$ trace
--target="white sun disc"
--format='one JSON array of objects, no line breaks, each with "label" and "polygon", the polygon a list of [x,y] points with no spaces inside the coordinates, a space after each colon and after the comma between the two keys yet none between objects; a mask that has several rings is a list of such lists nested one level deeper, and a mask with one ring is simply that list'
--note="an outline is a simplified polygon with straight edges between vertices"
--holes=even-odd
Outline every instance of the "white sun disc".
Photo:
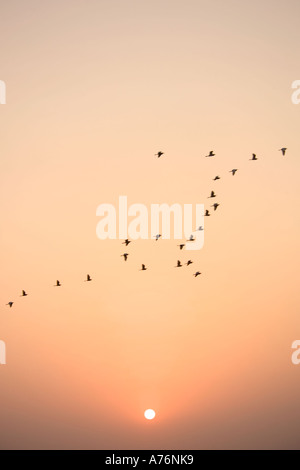
[{"label": "white sun disc", "polygon": [[150,420],[154,419],[155,415],[155,411],[151,409],[147,409],[144,413],[144,415],[146,419]]}]

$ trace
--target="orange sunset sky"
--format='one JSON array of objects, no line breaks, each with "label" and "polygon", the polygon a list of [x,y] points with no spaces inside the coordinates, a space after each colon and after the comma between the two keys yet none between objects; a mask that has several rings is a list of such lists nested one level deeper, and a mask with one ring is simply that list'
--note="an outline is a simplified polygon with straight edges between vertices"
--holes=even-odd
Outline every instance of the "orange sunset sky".
[{"label": "orange sunset sky", "polygon": [[[299,246],[300,105],[292,104],[292,83],[300,77],[300,4],[298,0],[100,0],[0,1],[0,79],[6,83],[6,105],[0,105],[0,208],[1,212],[0,339],[6,343],[7,365],[0,365],[0,449],[207,449],[300,448],[300,367],[291,363],[293,341],[300,339]],[[217,194],[218,210],[205,220],[205,242],[202,251],[179,251],[178,240],[135,240],[125,250],[121,240],[98,240],[96,209],[102,203],[118,204],[119,195],[126,195],[129,203],[205,204],[208,209],[213,202],[207,198],[213,189]],[[143,414],[148,407],[157,411],[154,421],[146,421]],[[194,261],[192,266],[174,269],[177,259]],[[127,263],[119,256],[126,251],[130,254]],[[161,149],[165,154],[159,160],[153,155]],[[239,170],[233,178],[229,171],[235,167]],[[211,149],[217,156],[204,158]],[[84,283],[88,272],[94,281]],[[285,157],[278,149],[288,147]],[[138,271],[144,262],[149,270]],[[255,152],[258,161],[248,161]],[[58,278],[62,287],[52,287]],[[23,288],[29,296],[20,297]],[[193,278],[198,269],[203,275]]]}]

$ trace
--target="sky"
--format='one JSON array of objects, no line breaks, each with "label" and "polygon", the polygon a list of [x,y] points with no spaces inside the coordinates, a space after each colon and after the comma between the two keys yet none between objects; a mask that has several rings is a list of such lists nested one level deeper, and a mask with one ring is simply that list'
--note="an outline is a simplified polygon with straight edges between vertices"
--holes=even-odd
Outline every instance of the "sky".
[{"label": "sky", "polygon": [[[293,365],[291,344],[300,337],[299,304],[299,205],[300,105],[292,104],[292,83],[299,79],[300,5],[298,0],[160,0],[65,0],[41,1],[0,0],[0,79],[6,83],[6,105],[0,105],[0,266],[0,339],[6,343],[6,365],[0,365],[0,449],[299,449],[300,417],[300,366]],[[205,240],[203,250],[179,252],[178,240],[135,240],[125,249],[130,254],[126,264],[120,255],[125,251],[121,240],[98,240],[96,208],[103,203],[118,204],[119,195],[127,195],[128,204],[206,204],[213,204],[207,198],[213,189],[217,193],[218,210],[205,220]],[[148,407],[156,410],[156,419],[147,422],[143,414]],[[177,260],[194,260],[191,266],[174,269]],[[159,160],[153,155],[161,150],[165,153]],[[285,158],[277,149],[288,147]],[[204,158],[211,149],[217,156]],[[144,262],[148,268],[145,272],[138,271]],[[88,272],[94,281],[84,283]],[[248,161],[255,152],[258,161]],[[63,286],[54,289],[57,278]],[[238,168],[234,178],[228,171]],[[20,299],[23,288],[29,295]],[[15,301],[11,309],[5,304]]]}]

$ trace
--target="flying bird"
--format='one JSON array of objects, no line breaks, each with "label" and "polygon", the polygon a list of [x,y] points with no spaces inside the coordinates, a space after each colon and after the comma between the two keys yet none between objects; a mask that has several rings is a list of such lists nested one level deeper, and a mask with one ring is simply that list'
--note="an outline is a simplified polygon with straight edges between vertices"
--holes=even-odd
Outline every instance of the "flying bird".
[{"label": "flying bird", "polygon": [[199,231],[203,231],[204,230],[203,226],[198,226],[200,227],[196,230]]},{"label": "flying bird", "polygon": [[181,251],[185,246],[185,244],[181,244],[177,246],[180,248]]},{"label": "flying bird", "polygon": [[192,264],[194,262],[192,260],[188,260],[186,264],[188,266]]},{"label": "flying bird", "polygon": [[206,210],[205,214],[203,215],[206,216],[210,216],[209,210]]},{"label": "flying bird", "polygon": [[210,207],[214,207],[214,211],[216,211],[220,204],[216,203],[214,204]]},{"label": "flying bird", "polygon": [[191,242],[194,241],[195,241],[195,239],[193,235],[190,235],[189,240],[186,240]]},{"label": "flying bird", "polygon": [[128,253],[125,253],[120,256],[123,257],[124,257],[124,261],[127,261],[127,259],[129,255]]},{"label": "flying bird", "polygon": [[216,195],[214,191],[211,191],[211,195],[207,198],[212,198],[216,197]]},{"label": "flying bird", "polygon": [[24,291],[26,290],[22,290],[22,294],[21,297],[29,295]]},{"label": "flying bird", "polygon": [[202,272],[197,271],[194,275],[194,277],[196,277],[202,274],[200,273]]},{"label": "flying bird", "polygon": [[211,157],[215,156],[215,155],[213,151],[209,151],[211,152],[207,155],[205,156],[207,157]]},{"label": "flying bird", "polygon": [[10,301],[12,302],[8,302],[6,305],[10,307],[11,309],[12,307],[14,303],[15,302]]},{"label": "flying bird", "polygon": [[144,271],[147,270],[146,266],[143,264],[142,265],[142,269],[140,270]]},{"label": "flying bird", "polygon": [[256,154],[252,154],[252,158],[249,160],[253,161],[258,160]]},{"label": "flying bird", "polygon": [[154,155],[157,156],[159,158],[165,153],[161,151],[160,151],[156,154]]},{"label": "flying bird", "polygon": [[178,268],[176,267],[182,267],[182,265],[180,261],[181,260],[177,260],[177,265],[174,267]]},{"label": "flying bird", "polygon": [[58,280],[57,279],[55,286],[56,287],[60,287],[61,285],[60,281]]},{"label": "flying bird", "polygon": [[127,239],[123,242],[121,243],[124,244],[127,246],[132,242],[128,239]]},{"label": "flying bird", "polygon": [[239,169],[234,169],[230,171],[234,177],[235,174],[238,170]]},{"label": "flying bird", "polygon": [[86,280],[83,282],[91,282],[92,280],[91,276],[88,274],[86,276]]},{"label": "flying bird", "polygon": [[214,181],[220,180],[221,179],[220,176],[216,176],[213,180]]},{"label": "flying bird", "polygon": [[281,151],[283,155],[284,156],[285,156],[287,149],[288,148],[282,148],[278,150]]},{"label": "flying bird", "polygon": [[158,234],[155,236],[156,240],[157,242],[162,235],[160,234]]}]

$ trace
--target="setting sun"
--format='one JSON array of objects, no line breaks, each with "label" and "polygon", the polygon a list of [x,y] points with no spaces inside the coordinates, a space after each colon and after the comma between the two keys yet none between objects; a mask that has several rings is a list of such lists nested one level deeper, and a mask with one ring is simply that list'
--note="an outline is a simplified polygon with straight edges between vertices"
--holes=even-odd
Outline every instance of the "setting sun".
[{"label": "setting sun", "polygon": [[144,415],[147,420],[151,420],[154,419],[156,414],[154,410],[150,409],[147,409],[144,413]]}]

